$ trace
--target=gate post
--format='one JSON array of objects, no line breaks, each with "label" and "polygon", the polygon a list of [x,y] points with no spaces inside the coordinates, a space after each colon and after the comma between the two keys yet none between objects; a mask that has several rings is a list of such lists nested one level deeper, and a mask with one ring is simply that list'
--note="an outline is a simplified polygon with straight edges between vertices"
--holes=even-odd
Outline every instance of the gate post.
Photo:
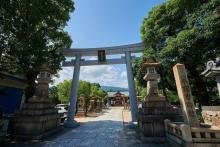
[{"label": "gate post", "polygon": [[79,124],[74,120],[76,109],[77,93],[79,80],[80,68],[80,63],[81,55],[77,54],[76,56],[74,70],[72,82],[71,89],[71,93],[69,102],[70,104],[68,108],[68,114],[67,119],[64,123],[64,126],[67,127],[77,127]]},{"label": "gate post", "polygon": [[128,50],[127,52],[125,52],[126,63],[127,73],[128,84],[129,94],[130,102],[131,112],[132,118],[132,122],[136,122],[137,120],[137,107],[136,92],[135,87],[133,74],[131,60],[131,54]]}]

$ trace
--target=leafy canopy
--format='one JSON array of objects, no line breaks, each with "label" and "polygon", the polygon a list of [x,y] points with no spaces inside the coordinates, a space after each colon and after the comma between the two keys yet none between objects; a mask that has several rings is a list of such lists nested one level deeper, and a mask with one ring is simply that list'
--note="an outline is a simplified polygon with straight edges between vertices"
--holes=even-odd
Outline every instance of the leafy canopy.
[{"label": "leafy canopy", "polygon": [[44,63],[48,63],[53,72],[56,72],[60,67],[60,63],[63,59],[62,55],[59,51],[60,48],[65,46],[69,48],[72,42],[67,32],[63,31],[66,24],[69,19],[69,15],[74,9],[74,4],[72,0],[6,0],[2,0],[0,7],[0,70],[11,72],[21,73],[27,75],[34,74],[35,76],[38,71],[39,67]]},{"label": "leafy canopy", "polygon": [[[86,104],[88,104],[91,97],[95,97],[97,99],[104,100],[107,93],[103,90],[102,90],[100,85],[97,83],[91,83],[87,81],[80,80],[79,82],[78,89],[77,97],[83,96],[85,99]],[[56,86],[51,87],[51,92],[55,90],[52,89],[56,89],[53,87],[57,87],[57,92],[58,98],[61,102],[62,103],[68,103],[69,101],[70,96],[71,92],[71,88],[72,80],[66,80],[61,83],[60,83]]]},{"label": "leafy canopy", "polygon": [[170,0],[153,8],[149,14],[149,16],[144,19],[141,29],[142,39],[145,43],[146,46],[143,57],[141,60],[136,61],[135,74],[140,83],[145,83],[142,81],[143,75],[140,67],[147,57],[154,57],[163,65],[159,70],[162,78],[161,85],[167,95],[173,99],[176,90],[175,83],[172,71],[172,67],[177,63],[182,63],[186,66],[193,94],[200,104],[210,104],[217,97],[217,93],[214,90],[215,84],[209,83],[201,76],[201,72],[205,69],[205,63],[209,60],[213,59],[220,55],[220,16],[217,10],[220,5],[220,0]]}]

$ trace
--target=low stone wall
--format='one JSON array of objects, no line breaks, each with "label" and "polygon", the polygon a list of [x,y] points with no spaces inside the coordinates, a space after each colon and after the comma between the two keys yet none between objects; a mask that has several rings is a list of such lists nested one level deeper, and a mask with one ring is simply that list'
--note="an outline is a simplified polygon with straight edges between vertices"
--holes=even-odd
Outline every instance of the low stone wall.
[{"label": "low stone wall", "polygon": [[211,125],[216,126],[220,128],[220,107],[218,106],[203,106],[202,109],[202,117],[205,123]]},{"label": "low stone wall", "polygon": [[200,128],[190,127],[189,125],[182,123],[176,123],[172,122],[169,120],[165,120],[165,125],[167,142],[169,143],[170,147],[219,147],[220,145],[220,129],[216,127],[208,128]]}]

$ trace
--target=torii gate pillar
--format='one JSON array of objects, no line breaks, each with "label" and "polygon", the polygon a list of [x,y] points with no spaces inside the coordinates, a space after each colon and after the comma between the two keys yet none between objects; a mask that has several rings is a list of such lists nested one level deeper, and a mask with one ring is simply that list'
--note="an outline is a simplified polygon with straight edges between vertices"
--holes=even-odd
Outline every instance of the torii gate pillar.
[{"label": "torii gate pillar", "polygon": [[80,65],[81,55],[76,55],[74,70],[72,82],[71,89],[70,101],[69,99],[70,104],[68,108],[68,114],[67,119],[64,123],[64,126],[67,127],[72,127],[70,128],[77,127],[79,125],[74,119],[75,114],[76,110],[77,93],[79,80],[80,69]]},{"label": "torii gate pillar", "polygon": [[134,80],[132,68],[131,59],[131,53],[127,51],[126,53],[125,51],[126,64],[127,72],[128,86],[129,92],[130,104],[131,110],[132,122],[136,122],[137,120],[137,105],[136,94]]},{"label": "torii gate pillar", "polygon": [[[134,79],[132,68],[131,59],[131,53],[137,53],[143,51],[144,47],[144,43],[137,43],[135,44],[126,45],[109,47],[95,48],[73,49],[65,48],[61,50],[64,56],[67,57],[76,57],[75,60],[68,61],[64,61],[62,67],[67,67],[74,66],[74,70],[72,84],[70,100],[70,106],[69,106],[67,119],[64,123],[65,128],[66,127],[75,127],[79,125],[74,119],[76,108],[77,95],[78,85],[79,80],[80,66],[100,65],[109,64],[126,64],[127,72],[128,84],[130,101],[132,120],[132,122],[136,122],[137,118],[136,119],[137,113],[137,104],[135,88]],[[81,57],[93,56],[97,56],[99,51],[103,51],[104,50],[107,55],[110,55],[125,54],[125,58],[111,59],[106,59],[106,61],[102,63],[99,63],[99,60],[81,60]]]}]

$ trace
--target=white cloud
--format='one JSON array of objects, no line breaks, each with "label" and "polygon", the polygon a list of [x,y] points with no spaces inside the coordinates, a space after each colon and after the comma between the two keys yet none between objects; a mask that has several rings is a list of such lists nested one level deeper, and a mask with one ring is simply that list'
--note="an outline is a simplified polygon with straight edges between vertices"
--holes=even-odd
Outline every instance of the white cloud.
[{"label": "white cloud", "polygon": [[123,78],[127,78],[127,73],[128,72],[124,71],[122,72],[121,73],[121,77]]},{"label": "white cloud", "polygon": [[[110,86],[121,87],[127,88],[127,74],[125,70],[124,72],[124,68],[120,68],[116,65],[101,65],[97,66],[82,66],[80,70],[80,79],[95,83],[100,83],[100,85]],[[54,85],[55,85],[63,81],[68,79],[72,79],[74,67],[64,67],[59,73],[60,77],[55,79]]]},{"label": "white cloud", "polygon": [[59,76],[57,79],[55,76],[53,85],[57,85],[59,83],[65,81],[63,80],[67,80],[72,79],[73,73],[73,69],[75,68],[71,67],[63,67],[62,70],[60,70],[58,74]]}]

